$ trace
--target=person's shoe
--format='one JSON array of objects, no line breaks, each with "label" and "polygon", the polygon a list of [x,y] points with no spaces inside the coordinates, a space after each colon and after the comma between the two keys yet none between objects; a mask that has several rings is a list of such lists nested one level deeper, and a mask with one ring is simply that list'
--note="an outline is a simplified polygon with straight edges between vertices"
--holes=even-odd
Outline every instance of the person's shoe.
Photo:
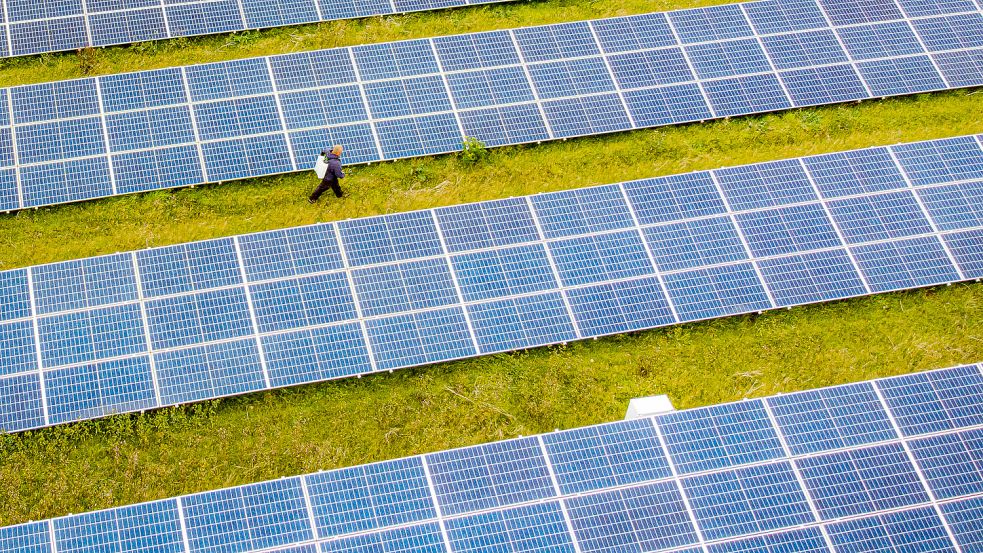
[{"label": "person's shoe", "polygon": [[312,199],[313,198],[308,198],[308,203],[312,204],[316,204],[316,200]]}]

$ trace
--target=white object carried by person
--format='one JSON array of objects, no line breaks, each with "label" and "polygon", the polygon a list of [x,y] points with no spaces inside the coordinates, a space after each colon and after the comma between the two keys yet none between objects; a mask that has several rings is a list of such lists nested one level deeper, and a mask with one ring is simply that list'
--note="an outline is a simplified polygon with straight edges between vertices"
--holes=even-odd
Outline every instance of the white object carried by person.
[{"label": "white object carried by person", "polygon": [[326,152],[321,152],[316,161],[314,167],[315,173],[317,174],[318,178],[323,180],[326,174],[328,168],[328,164],[326,158]]}]

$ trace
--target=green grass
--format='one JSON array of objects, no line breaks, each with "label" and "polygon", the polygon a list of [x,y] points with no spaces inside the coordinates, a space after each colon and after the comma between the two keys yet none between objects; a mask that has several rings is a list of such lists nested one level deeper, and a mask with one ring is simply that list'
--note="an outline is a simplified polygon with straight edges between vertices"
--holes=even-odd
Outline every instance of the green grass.
[{"label": "green grass", "polygon": [[[682,408],[983,360],[983,285],[963,284],[732,318],[507,355],[501,355],[258,394],[136,416],[122,416],[0,438],[0,526],[219,487],[617,419],[633,396],[666,393]],[[0,217],[0,269],[310,223],[511,196],[839,150],[983,132],[983,95],[957,91],[896,99],[494,150],[488,160],[472,167],[449,155],[353,168],[345,185],[351,196],[312,207],[303,200],[315,181],[311,173],[94,201]],[[212,37],[4,62],[0,68],[0,84],[23,83],[315,48],[704,5],[709,2],[627,1],[537,2],[250,33],[236,37]]]}]

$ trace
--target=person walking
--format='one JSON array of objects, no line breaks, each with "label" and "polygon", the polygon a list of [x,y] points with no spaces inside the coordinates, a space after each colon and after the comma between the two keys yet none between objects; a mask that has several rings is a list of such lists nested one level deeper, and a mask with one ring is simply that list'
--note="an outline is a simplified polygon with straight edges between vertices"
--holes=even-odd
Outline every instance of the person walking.
[{"label": "person walking", "polygon": [[327,163],[327,167],[324,175],[318,187],[312,193],[308,200],[312,204],[316,203],[322,194],[330,188],[339,199],[344,195],[339,183],[339,179],[343,179],[345,175],[343,171],[340,158],[344,148],[340,145],[334,145],[329,153],[321,151],[321,155],[325,157]]}]

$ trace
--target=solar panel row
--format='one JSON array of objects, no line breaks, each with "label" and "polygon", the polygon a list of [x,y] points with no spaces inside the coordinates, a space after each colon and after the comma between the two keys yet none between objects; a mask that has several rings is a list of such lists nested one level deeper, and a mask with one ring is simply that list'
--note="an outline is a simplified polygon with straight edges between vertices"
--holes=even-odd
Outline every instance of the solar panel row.
[{"label": "solar panel row", "polygon": [[263,551],[286,553],[480,552],[625,553],[655,552],[830,551],[977,551],[983,544],[983,367],[972,365],[689,410],[283,479],[0,529],[0,552],[41,553],[90,552],[213,553]]},{"label": "solar panel row", "polygon": [[308,226],[0,272],[0,428],[12,431],[247,392],[749,312],[983,277],[983,153],[979,137],[968,136],[720,169],[568,191]]},{"label": "solar panel row", "polygon": [[0,92],[0,210],[12,210],[159,189],[305,170],[326,145],[344,143],[347,163],[361,163],[457,151],[467,135],[492,146],[533,142],[807,106],[983,84],[983,15],[972,1],[884,0],[857,3],[853,0],[769,0],[753,3],[310,52],[12,88]]},{"label": "solar panel row", "polygon": [[0,58],[72,50],[93,46],[117,45],[179,37],[202,35],[382,15],[386,15],[500,2],[504,0],[77,0],[5,0],[0,18]]}]

